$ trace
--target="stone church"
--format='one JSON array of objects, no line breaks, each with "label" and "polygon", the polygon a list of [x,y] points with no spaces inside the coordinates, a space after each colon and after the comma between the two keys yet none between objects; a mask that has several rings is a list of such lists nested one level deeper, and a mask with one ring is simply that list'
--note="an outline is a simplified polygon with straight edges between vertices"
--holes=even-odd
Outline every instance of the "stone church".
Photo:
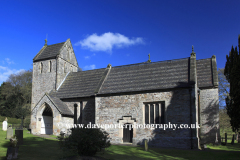
[{"label": "stone church", "polygon": [[[196,60],[196,54],[193,49],[190,57],[179,59],[164,61],[151,62],[150,57],[148,61],[136,64],[117,66],[112,66],[106,63],[106,68],[84,71],[80,71],[72,46],[70,39],[65,42],[51,45],[45,44],[33,59],[32,98],[31,111],[31,130],[33,134],[50,134],[59,135],[61,131],[66,131],[65,124],[88,124],[121,125],[128,126],[125,128],[105,128],[109,134],[112,144],[121,143],[143,144],[144,140],[147,139],[150,146],[161,147],[190,148],[197,148],[200,144],[220,142],[219,130],[218,81],[216,58],[214,55],[210,58]],[[153,124],[164,125],[168,125],[168,129],[158,128],[136,128],[132,126],[142,124],[148,126]],[[186,128],[186,125],[191,126],[191,124],[199,125],[201,128]],[[176,124],[179,126],[175,129],[171,128],[170,124]],[[185,125],[185,128],[178,127],[182,124]]]}]

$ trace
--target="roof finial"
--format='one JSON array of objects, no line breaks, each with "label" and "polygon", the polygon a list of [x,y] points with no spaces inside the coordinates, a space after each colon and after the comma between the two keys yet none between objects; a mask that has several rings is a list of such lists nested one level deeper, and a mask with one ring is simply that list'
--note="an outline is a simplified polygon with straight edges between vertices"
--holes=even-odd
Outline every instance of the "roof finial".
[{"label": "roof finial", "polygon": [[47,35],[46,33],[45,45],[46,47],[47,45]]},{"label": "roof finial", "polygon": [[149,58],[147,62],[151,62],[150,57],[150,52],[148,55]]},{"label": "roof finial", "polygon": [[196,56],[196,53],[194,51],[194,46],[192,44],[192,51],[191,56]]}]

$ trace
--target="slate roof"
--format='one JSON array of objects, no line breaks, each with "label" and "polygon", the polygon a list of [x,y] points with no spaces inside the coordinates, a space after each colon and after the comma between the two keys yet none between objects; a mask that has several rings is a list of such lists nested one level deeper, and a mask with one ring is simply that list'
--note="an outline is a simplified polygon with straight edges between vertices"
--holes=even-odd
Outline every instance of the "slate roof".
[{"label": "slate roof", "polygon": [[83,71],[77,72],[73,72],[69,73],[69,74],[60,88],[57,92],[57,96],[60,98],[69,98],[84,97],[88,97],[94,95],[94,92],[97,87],[100,80],[105,70],[106,69],[94,69],[96,70]]},{"label": "slate roof", "polygon": [[99,94],[114,93],[125,92],[140,91],[160,89],[163,89],[179,87],[185,87],[189,86],[188,81],[188,64],[189,58],[181,59],[176,60],[166,61],[151,63],[145,63],[133,65],[121,66],[112,68],[107,78],[103,84]]},{"label": "slate roof", "polygon": [[73,116],[73,114],[69,108],[68,108],[66,104],[61,101],[56,95],[54,92],[52,92],[48,95],[53,102],[56,106],[60,112],[61,114]]},{"label": "slate roof", "polygon": [[213,86],[212,68],[212,59],[210,58],[206,59],[204,59],[198,60],[196,61],[197,71],[197,79],[198,87],[208,87]]},{"label": "slate roof", "polygon": [[[57,92],[57,96],[61,99],[64,98],[68,98],[87,97],[92,96],[95,94],[104,94],[121,93],[139,91],[147,91],[159,89],[166,89],[175,88],[190,87],[189,80],[189,58],[188,58],[173,60],[148,63],[145,62],[136,64],[120,66],[112,67],[109,71],[108,75],[106,77],[106,68],[100,69],[70,73],[60,88]],[[213,87],[212,78],[212,69],[211,58],[196,61],[197,69],[197,73],[198,87]],[[102,85],[99,88],[99,83]],[[95,93],[96,89],[99,92]]]},{"label": "slate roof", "polygon": [[61,42],[63,43],[59,43],[51,45],[46,46],[46,47],[44,46],[34,58],[33,60],[34,62],[37,61],[46,59],[55,58],[58,54],[60,50],[64,44],[66,42]]}]

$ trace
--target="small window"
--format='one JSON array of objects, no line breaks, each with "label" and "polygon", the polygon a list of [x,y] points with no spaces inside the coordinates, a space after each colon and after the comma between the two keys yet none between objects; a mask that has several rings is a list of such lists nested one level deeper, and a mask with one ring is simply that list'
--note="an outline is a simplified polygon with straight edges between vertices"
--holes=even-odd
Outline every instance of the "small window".
[{"label": "small window", "polygon": [[69,46],[67,49],[67,61],[70,61],[70,52],[71,48]]},{"label": "small window", "polygon": [[145,104],[145,124],[149,124],[149,105],[147,104]]},{"label": "small window", "polygon": [[49,62],[49,72],[51,72],[52,66],[52,62],[50,60]]},{"label": "small window", "polygon": [[39,72],[42,73],[43,69],[43,63],[41,62],[39,66]]},{"label": "small window", "polygon": [[65,61],[64,66],[64,73],[67,73],[67,65]]},{"label": "small window", "polygon": [[150,103],[145,103],[145,124],[164,124],[165,122],[165,103],[163,102],[152,102]]},{"label": "small window", "polygon": [[71,72],[73,72],[73,67],[71,65]]}]

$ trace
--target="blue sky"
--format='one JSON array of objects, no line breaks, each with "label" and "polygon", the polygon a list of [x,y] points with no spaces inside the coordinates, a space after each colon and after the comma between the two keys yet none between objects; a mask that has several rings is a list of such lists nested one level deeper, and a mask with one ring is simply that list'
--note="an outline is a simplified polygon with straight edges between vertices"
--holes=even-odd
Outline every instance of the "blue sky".
[{"label": "blue sky", "polygon": [[240,32],[240,12],[239,8],[240,4],[239,0],[224,1],[220,0],[203,0],[199,1],[193,0],[88,0],[51,1],[37,0],[32,1],[18,0],[0,0],[0,84],[5,81],[10,74],[16,73],[22,70],[27,70],[32,68],[32,60],[44,44],[44,40],[47,33],[48,45],[63,42],[70,38],[80,67],[84,70],[101,68],[105,68],[109,63],[116,66],[143,62],[148,60],[148,54],[150,53],[152,62],[183,58],[189,57],[193,44],[196,53],[197,59],[209,58],[213,55],[216,55],[218,68],[222,68],[225,66],[226,56],[229,52],[232,45],[237,47],[237,39]]}]

